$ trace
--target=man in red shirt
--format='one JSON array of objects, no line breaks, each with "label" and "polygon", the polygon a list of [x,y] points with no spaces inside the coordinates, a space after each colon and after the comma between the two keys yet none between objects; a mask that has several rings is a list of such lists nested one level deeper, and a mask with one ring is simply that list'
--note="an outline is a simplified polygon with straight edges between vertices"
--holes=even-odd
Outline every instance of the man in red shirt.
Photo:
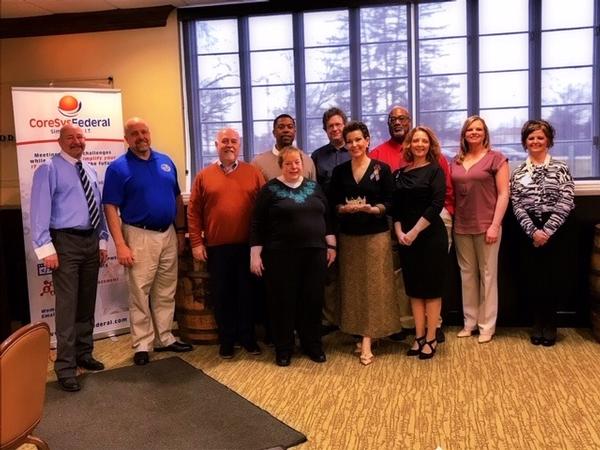
[{"label": "man in red shirt", "polygon": [[[406,108],[399,106],[393,106],[388,115],[388,127],[390,139],[379,145],[369,152],[369,157],[387,163],[393,172],[408,165],[404,158],[404,140],[411,128],[411,116]],[[446,181],[446,189],[444,207],[440,214],[445,224],[448,236],[449,249],[452,241],[452,216],[454,212],[454,195],[448,163],[444,156],[440,155],[438,162],[444,172]],[[397,275],[395,282],[398,286],[399,298],[403,320],[403,328],[414,328],[414,322],[410,313],[410,306],[408,298],[405,293],[402,278],[400,274],[400,263],[396,247],[394,250],[394,268]],[[402,340],[408,333],[402,332],[393,335],[392,339]],[[443,342],[445,338],[442,331],[438,328],[437,338],[438,342]],[[394,248],[397,244],[393,238]]]}]

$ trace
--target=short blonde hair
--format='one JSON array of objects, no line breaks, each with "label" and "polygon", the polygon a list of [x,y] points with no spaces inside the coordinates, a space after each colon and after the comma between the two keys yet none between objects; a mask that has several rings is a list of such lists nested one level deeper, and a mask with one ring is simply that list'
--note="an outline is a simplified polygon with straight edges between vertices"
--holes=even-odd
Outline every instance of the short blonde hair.
[{"label": "short blonde hair", "polygon": [[292,153],[297,153],[301,160],[303,165],[304,162],[302,158],[302,154],[301,150],[296,147],[291,146],[287,146],[280,150],[279,152],[277,161],[280,168],[282,168],[284,160],[286,156]]}]

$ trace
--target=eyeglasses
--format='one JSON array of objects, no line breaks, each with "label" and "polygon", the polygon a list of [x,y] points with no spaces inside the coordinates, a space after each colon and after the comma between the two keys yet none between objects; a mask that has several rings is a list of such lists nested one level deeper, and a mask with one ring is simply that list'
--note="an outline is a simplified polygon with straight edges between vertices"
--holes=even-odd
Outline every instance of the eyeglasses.
[{"label": "eyeglasses", "polygon": [[402,116],[389,116],[388,120],[390,123],[401,122],[408,122],[411,120],[410,116],[400,115]]}]

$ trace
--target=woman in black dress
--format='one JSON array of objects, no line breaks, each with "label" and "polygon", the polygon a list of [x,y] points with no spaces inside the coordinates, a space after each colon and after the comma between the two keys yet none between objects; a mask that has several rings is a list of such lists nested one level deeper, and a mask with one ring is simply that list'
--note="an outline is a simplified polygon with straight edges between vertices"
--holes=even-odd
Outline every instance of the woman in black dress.
[{"label": "woman in black dress", "polygon": [[297,148],[287,147],[280,151],[278,161],[282,174],[268,182],[258,194],[252,216],[250,242],[251,246],[251,271],[258,276],[264,275],[267,292],[267,302],[276,354],[276,365],[289,366],[294,347],[294,327],[298,331],[303,351],[312,360],[319,363],[325,362],[326,358],[321,345],[320,323],[327,266],[334,262],[336,255],[336,240],[331,228],[328,203],[322,190],[314,181],[302,178],[303,164],[301,154]]},{"label": "woman in black dress", "polygon": [[415,324],[416,338],[407,355],[427,359],[433,357],[437,346],[436,332],[441,310],[441,297],[445,279],[448,239],[443,221],[439,215],[444,205],[445,187],[444,173],[437,163],[440,153],[440,144],[432,130],[423,126],[419,126],[410,131],[405,140],[404,158],[409,164],[395,173],[396,190],[393,196],[393,213],[394,227],[400,246],[404,280],[407,294],[410,298]]}]

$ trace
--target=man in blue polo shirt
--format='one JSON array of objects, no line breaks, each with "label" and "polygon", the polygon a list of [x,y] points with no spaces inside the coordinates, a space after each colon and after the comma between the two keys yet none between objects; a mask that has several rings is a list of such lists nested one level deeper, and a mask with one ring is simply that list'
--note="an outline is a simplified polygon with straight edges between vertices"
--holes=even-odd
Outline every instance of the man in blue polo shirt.
[{"label": "man in blue polo shirt", "polygon": [[31,232],[34,251],[46,268],[51,269],[54,289],[56,295],[55,316],[57,351],[54,367],[61,389],[71,392],[81,390],[76,375],[77,366],[96,371],[104,369],[104,365],[92,357],[94,318],[99,267],[107,260],[106,242],[108,238],[104,216],[100,208],[100,194],[96,172],[89,164],[81,160],[85,147],[85,137],[81,128],[68,124],[61,128],[58,141],[61,151],[38,167],[33,175],[30,210]]},{"label": "man in blue polo shirt", "polygon": [[171,331],[175,306],[174,299],[177,281],[177,253],[183,249],[185,220],[183,203],[177,180],[177,172],[174,164],[168,156],[152,149],[150,131],[147,123],[142,119],[135,117],[128,120],[125,125],[125,139],[129,146],[128,151],[109,165],[106,172],[103,196],[103,203],[109,229],[115,243],[119,263],[129,269],[129,301],[132,344],[135,350],[134,362],[137,366],[149,363],[149,351],[166,351],[183,352],[192,350],[192,345],[176,341]]}]

